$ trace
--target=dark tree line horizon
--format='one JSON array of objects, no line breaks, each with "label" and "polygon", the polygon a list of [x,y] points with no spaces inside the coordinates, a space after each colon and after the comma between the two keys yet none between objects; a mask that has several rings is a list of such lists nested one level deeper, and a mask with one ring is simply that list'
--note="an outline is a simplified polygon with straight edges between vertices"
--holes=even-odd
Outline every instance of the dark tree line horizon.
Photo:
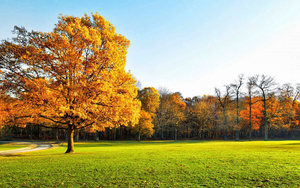
[{"label": "dark tree line horizon", "polygon": [[[75,131],[74,136],[75,141],[98,140],[187,140],[211,140],[216,139],[233,140],[248,139],[246,140],[259,139],[267,140],[276,138],[281,139],[298,139],[300,135],[299,123],[300,119],[299,95],[300,91],[300,85],[285,84],[279,85],[275,83],[274,77],[263,75],[256,75],[245,78],[242,73],[234,82],[224,86],[224,88],[215,88],[215,95],[207,95],[183,98],[180,92],[171,93],[167,88],[161,87],[156,90],[159,94],[159,104],[152,116],[150,124],[141,129],[137,129],[134,125],[125,126],[121,125],[106,128],[101,131],[96,131],[90,132],[86,130],[80,130]],[[46,128],[42,126],[32,124],[23,128],[16,126],[7,125],[3,127],[1,132],[2,140],[17,139],[63,140],[68,138],[65,130],[53,128]],[[140,82],[138,82],[139,91],[142,91]],[[246,91],[241,89],[246,87]],[[149,106],[153,105],[149,102]]]}]

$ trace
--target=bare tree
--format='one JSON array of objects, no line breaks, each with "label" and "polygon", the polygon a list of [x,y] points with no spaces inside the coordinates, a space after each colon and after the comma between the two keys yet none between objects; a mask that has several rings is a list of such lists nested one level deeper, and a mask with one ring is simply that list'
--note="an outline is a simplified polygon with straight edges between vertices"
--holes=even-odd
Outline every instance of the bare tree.
[{"label": "bare tree", "polygon": [[142,90],[143,89],[142,84],[140,80],[137,80],[136,84],[135,84],[138,89],[138,90]]},{"label": "bare tree", "polygon": [[287,101],[289,105],[284,104],[284,106],[284,107],[288,109],[284,109],[285,117],[288,118],[289,122],[285,122],[289,124],[290,124],[290,129],[292,133],[292,137],[294,140],[295,136],[295,127],[296,125],[294,121],[293,120],[296,116],[295,105],[297,105],[296,101],[299,99],[300,90],[300,86],[298,83],[295,88],[289,83],[285,83],[287,84],[283,84],[279,89],[280,95],[280,101],[282,101],[284,103],[284,101]]},{"label": "bare tree", "polygon": [[159,86],[157,90],[160,95],[160,97],[161,97],[171,94],[171,92],[168,88],[160,86],[160,88]]},{"label": "bare tree", "polygon": [[269,101],[269,97],[272,92],[274,92],[274,86],[276,85],[275,81],[273,77],[269,76],[262,74],[264,75],[256,75],[257,78],[256,79],[255,86],[258,88],[264,104],[264,112],[263,110],[264,118],[264,123],[265,137],[265,141],[269,140],[268,139],[268,126],[267,109],[267,105],[266,103],[268,99]]},{"label": "bare tree", "polygon": [[241,74],[238,76],[238,80],[237,81],[236,79],[234,84],[231,84],[231,86],[233,90],[233,92],[236,98],[235,101],[236,99],[236,141],[240,140],[239,139],[240,122],[239,115],[239,98],[242,93],[241,93],[240,89],[243,84],[244,76],[245,75]]},{"label": "bare tree", "polygon": [[293,97],[294,89],[294,88],[290,83],[286,83],[284,84],[280,87],[278,88],[281,96],[284,96],[288,98],[291,97]]},{"label": "bare tree", "polygon": [[227,115],[226,111],[229,103],[230,101],[230,93],[231,87],[230,85],[226,85],[225,88],[226,88],[225,90],[225,94],[224,92],[223,96],[218,88],[215,88],[215,92],[217,96],[219,102],[222,108],[223,115],[224,119],[223,124],[224,122],[225,136],[225,140],[229,139],[227,137],[227,127],[228,129],[227,120]]},{"label": "bare tree", "polygon": [[296,101],[298,100],[300,96],[299,97],[300,93],[300,84],[297,84],[295,89],[292,85],[293,84],[288,83],[284,83],[286,84],[282,84],[284,85],[278,89],[280,90],[282,96],[284,96],[288,98],[291,98],[292,100],[292,105],[294,106]]},{"label": "bare tree", "polygon": [[256,80],[257,82],[257,77],[253,76],[248,78],[247,87],[248,91],[249,103],[248,102],[249,106],[249,141],[251,141],[251,137],[252,133],[251,134],[252,128],[252,104],[256,103],[254,102],[252,102],[252,97],[254,92],[253,90],[255,86]]}]

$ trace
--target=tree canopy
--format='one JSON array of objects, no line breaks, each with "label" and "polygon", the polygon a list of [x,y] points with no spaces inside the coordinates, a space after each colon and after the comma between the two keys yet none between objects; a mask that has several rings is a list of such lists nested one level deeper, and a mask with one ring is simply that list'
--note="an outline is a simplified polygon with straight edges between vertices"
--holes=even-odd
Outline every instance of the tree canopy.
[{"label": "tree canopy", "polygon": [[0,69],[1,77],[0,88],[2,93],[17,99],[15,118],[27,118],[28,121],[47,124],[68,130],[68,152],[74,152],[73,143],[73,133],[75,129],[90,127],[97,130],[107,126],[112,126],[113,121],[125,125],[129,122],[137,123],[141,104],[136,97],[138,89],[135,85],[136,81],[130,72],[125,71],[127,49],[131,42],[123,36],[115,32],[115,27],[96,12],[91,17],[86,14],[82,17],[60,15],[59,20],[52,32],[44,32],[28,31],[22,27],[15,27],[14,32],[17,36],[11,40],[4,40],[0,46]]}]

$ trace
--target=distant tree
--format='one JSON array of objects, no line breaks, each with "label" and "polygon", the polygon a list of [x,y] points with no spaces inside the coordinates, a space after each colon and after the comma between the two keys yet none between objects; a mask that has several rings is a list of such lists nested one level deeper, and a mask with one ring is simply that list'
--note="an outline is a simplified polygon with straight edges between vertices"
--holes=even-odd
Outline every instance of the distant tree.
[{"label": "distant tree", "polygon": [[242,74],[238,76],[238,80],[235,81],[235,83],[231,84],[232,89],[235,96],[236,104],[236,124],[235,128],[236,132],[236,141],[240,140],[239,139],[240,122],[240,118],[239,120],[240,114],[239,115],[240,111],[239,99],[241,96],[241,92],[240,90],[243,84],[244,76],[243,74]]},{"label": "distant tree", "polygon": [[295,138],[295,130],[297,126],[298,128],[299,123],[298,118],[299,120],[299,109],[298,102],[300,91],[300,87],[298,84],[295,89],[290,83],[287,83],[282,85],[279,89],[279,103],[281,107],[282,112],[282,120],[283,126],[291,131],[293,139]]},{"label": "distant tree", "polygon": [[168,88],[160,86],[160,88],[159,86],[157,90],[161,98],[162,97],[163,97],[167,95],[171,94],[171,92]]},{"label": "distant tree", "polygon": [[153,134],[153,126],[154,126],[152,122],[154,117],[155,117],[156,109],[158,108],[159,104],[159,94],[157,90],[155,88],[151,87],[145,87],[147,88],[143,88],[143,90],[139,91],[138,98],[141,102],[141,108],[139,122],[133,129],[134,130],[138,133],[138,141],[140,141],[140,139],[141,135],[145,135],[150,136]]},{"label": "distant tree", "polygon": [[[250,97],[247,96],[245,100],[245,102],[246,104],[251,104],[251,106],[250,105],[247,105],[246,109],[242,110],[240,113],[241,118],[244,120],[245,125],[251,125],[251,127],[249,127],[249,141],[251,141],[251,131],[260,129],[262,123],[264,119],[263,109],[264,111],[262,99],[259,97],[253,97],[252,95],[251,102],[251,103],[250,102]],[[251,110],[250,112],[250,106],[251,108]],[[249,113],[251,112],[251,114]]]},{"label": "distant tree", "polygon": [[135,125],[132,129],[133,131],[138,133],[138,141],[139,143],[141,139],[141,135],[144,135],[150,137],[153,133],[154,132],[153,127],[151,114],[143,110],[141,110],[140,113],[139,123]]},{"label": "distant tree", "polygon": [[249,114],[248,112],[249,116],[249,141],[251,141],[251,136],[252,132],[251,134],[252,128],[252,105],[257,102],[256,101],[254,102],[252,101],[253,95],[253,93],[256,91],[253,91],[255,86],[256,80],[257,78],[255,76],[249,77],[247,82],[248,98],[248,103],[246,99],[245,103],[246,102],[247,105],[248,104]]},{"label": "distant tree", "polygon": [[206,97],[205,96],[202,100],[198,101],[193,105],[192,113],[193,119],[192,117],[193,122],[197,125],[198,131],[198,136],[200,139],[200,134],[203,140],[204,140],[204,137],[205,131],[208,131],[212,129],[215,114],[214,113],[214,103]]},{"label": "distant tree", "polygon": [[172,128],[174,131],[172,136],[169,136],[177,140],[178,129],[185,120],[185,112],[186,104],[180,97],[177,93],[172,93],[174,94],[165,94],[161,95],[160,100],[160,104],[156,114],[156,123],[160,124],[161,130],[161,138],[164,139],[164,132],[168,127],[170,134]]},{"label": "distant tree", "polygon": [[193,103],[191,98],[189,97],[183,100],[186,104],[186,108],[184,112],[185,114],[185,118],[186,116],[184,123],[183,122],[184,126],[185,138],[189,138],[190,136],[190,131],[191,133],[190,127],[194,126],[193,125]]},{"label": "distant tree", "polygon": [[292,126],[291,127],[293,138],[294,140],[295,136],[295,131],[298,127],[299,129],[300,122],[299,124],[300,120],[300,109],[299,105],[300,89],[300,84],[297,84],[297,85],[293,93],[293,99],[292,106],[295,112],[295,116],[293,120]]},{"label": "distant tree", "polygon": [[178,93],[173,93],[175,94],[170,95],[168,101],[169,104],[167,112],[168,114],[168,123],[174,127],[174,139],[176,142],[178,134],[178,129],[181,123],[185,120],[185,116],[184,111],[186,107],[186,103],[183,101]]},{"label": "distant tree", "polygon": [[155,137],[159,130],[160,129],[161,140],[162,139],[164,139],[164,131],[166,127],[167,121],[167,117],[168,99],[171,94],[170,90],[164,87],[159,87],[157,90],[159,94],[160,98],[160,103],[158,108],[156,112],[156,115],[154,121]]},{"label": "distant tree", "polygon": [[273,96],[272,94],[274,91],[274,87],[276,84],[273,77],[272,77],[265,75],[257,75],[255,81],[255,85],[258,89],[262,98],[262,99],[264,106],[264,123],[265,141],[269,140],[268,139],[268,124],[267,107],[267,100],[268,100]]},{"label": "distant tree", "polygon": [[142,84],[140,80],[138,80],[135,85],[136,85],[136,87],[140,90],[142,90]]},{"label": "distant tree", "polygon": [[180,99],[183,100],[184,100],[182,93],[178,91],[178,92],[173,93],[179,95]]},{"label": "distant tree", "polygon": [[225,140],[228,140],[227,136],[228,132],[228,124],[227,109],[231,100],[231,90],[231,86],[227,85],[225,87],[225,91],[223,95],[222,95],[220,90],[217,88],[215,88],[215,92],[220,105],[222,110],[223,116],[223,124],[225,131]]}]

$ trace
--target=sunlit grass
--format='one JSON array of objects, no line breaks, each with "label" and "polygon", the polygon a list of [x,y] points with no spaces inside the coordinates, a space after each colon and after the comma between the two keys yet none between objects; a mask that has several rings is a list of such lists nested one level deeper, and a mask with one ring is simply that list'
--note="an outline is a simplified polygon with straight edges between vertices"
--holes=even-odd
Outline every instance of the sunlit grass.
[{"label": "sunlit grass", "polygon": [[0,187],[27,187],[31,186],[40,187],[125,187],[198,187],[202,186],[211,187],[254,187],[258,186],[279,187],[300,187],[300,141],[260,141],[242,142],[209,141],[205,142],[197,141],[185,141],[173,142],[167,141],[145,142],[112,142],[82,142],[75,145],[76,154],[63,154],[66,150],[66,145],[59,148],[13,156],[0,156]]}]

